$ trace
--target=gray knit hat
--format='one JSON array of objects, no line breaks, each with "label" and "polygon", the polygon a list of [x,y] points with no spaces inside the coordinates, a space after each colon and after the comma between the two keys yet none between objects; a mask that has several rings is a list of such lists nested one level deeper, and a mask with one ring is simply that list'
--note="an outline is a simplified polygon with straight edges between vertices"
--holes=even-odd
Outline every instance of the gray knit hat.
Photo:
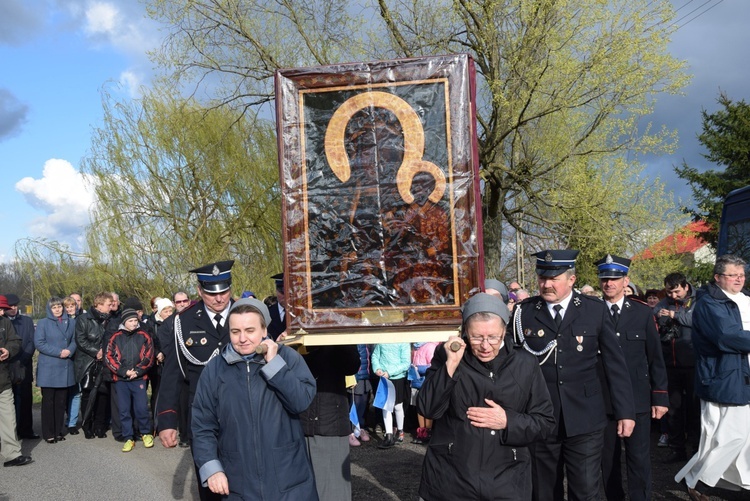
[{"label": "gray knit hat", "polygon": [[501,295],[504,302],[507,303],[508,301],[508,290],[505,284],[500,281],[496,279],[488,278],[490,279],[485,279],[485,290],[489,289],[493,289],[498,291]]},{"label": "gray knit hat", "polygon": [[462,307],[462,318],[464,323],[473,315],[480,312],[491,313],[498,315],[503,320],[506,325],[509,323],[510,315],[508,308],[501,299],[486,293],[478,293],[470,298]]},{"label": "gray knit hat", "polygon": [[266,328],[271,324],[271,319],[269,311],[267,306],[261,301],[255,298],[242,298],[234,303],[228,312],[230,313],[238,307],[242,305],[249,306],[262,316],[265,322]]}]

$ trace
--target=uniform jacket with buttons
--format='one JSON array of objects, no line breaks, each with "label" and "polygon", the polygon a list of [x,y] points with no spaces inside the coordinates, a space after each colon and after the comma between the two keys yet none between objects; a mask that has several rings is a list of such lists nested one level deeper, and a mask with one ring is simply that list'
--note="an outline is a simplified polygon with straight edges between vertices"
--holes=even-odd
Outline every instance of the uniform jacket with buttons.
[{"label": "uniform jacket with buttons", "polygon": [[564,316],[559,332],[543,298],[536,296],[527,299],[515,306],[512,322],[514,339],[523,341],[524,347],[537,353],[541,352],[553,342],[557,343],[550,353],[540,354],[537,358],[540,363],[555,410],[556,423],[564,416],[566,437],[571,437],[604,429],[607,422],[602,384],[597,372],[598,355],[601,351],[604,372],[612,398],[612,404],[615,419],[635,419],[633,393],[628,368],[617,338],[611,316],[602,300],[574,292]]},{"label": "uniform jacket with buttons", "polygon": [[[652,406],[669,407],[669,401],[667,387],[667,378],[666,369],[662,353],[660,339],[652,309],[646,304],[638,300],[626,296],[618,319],[615,325],[615,331],[627,363],[633,390],[636,414],[650,412]],[[601,379],[607,400],[607,412],[611,413],[611,399],[605,379]],[[604,377],[603,369],[599,374]]]},{"label": "uniform jacket with buttons", "polygon": [[[207,362],[218,354],[229,342],[227,319],[221,332],[217,331],[213,319],[216,314],[207,310],[203,301],[199,301],[188,308],[167,318],[162,324],[159,330],[160,344],[165,359],[156,407],[156,422],[157,430],[178,429],[179,396],[184,379],[189,383],[189,400],[191,404],[201,374]],[[191,356],[193,360],[187,359],[186,352]]]}]

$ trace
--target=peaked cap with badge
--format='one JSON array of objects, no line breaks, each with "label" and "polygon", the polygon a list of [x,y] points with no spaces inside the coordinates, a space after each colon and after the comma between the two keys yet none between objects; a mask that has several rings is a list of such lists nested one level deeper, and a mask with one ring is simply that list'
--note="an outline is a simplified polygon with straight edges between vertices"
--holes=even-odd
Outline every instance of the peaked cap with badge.
[{"label": "peaked cap with badge", "polygon": [[547,277],[554,277],[559,275],[570,269],[575,269],[575,261],[579,253],[579,250],[543,250],[532,255],[537,258],[536,263],[536,272],[538,276]]},{"label": "peaked cap with badge", "polygon": [[631,260],[610,254],[607,254],[605,257],[593,263],[597,266],[598,272],[598,278],[602,279],[607,278],[611,278],[615,279],[622,278],[628,275]]},{"label": "peaked cap with badge", "polygon": [[195,273],[202,289],[206,292],[214,294],[224,292],[230,289],[231,285],[231,269],[235,260],[227,260],[209,264],[190,270],[189,273]]}]

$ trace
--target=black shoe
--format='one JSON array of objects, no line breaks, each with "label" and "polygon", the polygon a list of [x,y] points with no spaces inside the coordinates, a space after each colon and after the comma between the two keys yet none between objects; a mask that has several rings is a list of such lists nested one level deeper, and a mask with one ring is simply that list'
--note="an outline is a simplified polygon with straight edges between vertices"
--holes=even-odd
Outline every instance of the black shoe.
[{"label": "black shoe", "polygon": [[54,438],[49,438],[51,439],[45,439],[45,442],[49,444],[53,444],[57,442],[58,441]]},{"label": "black shoe", "polygon": [[180,448],[189,448],[190,446],[189,442],[185,441],[180,441],[178,445],[179,445]]},{"label": "black shoe", "polygon": [[668,464],[674,463],[687,462],[687,455],[685,451],[673,450],[663,461],[663,463]]},{"label": "black shoe", "polygon": [[22,455],[17,457],[12,460],[4,462],[4,467],[19,466],[28,464],[34,461],[30,456],[24,456]]},{"label": "black shoe", "polygon": [[29,439],[34,440],[42,438],[38,435],[32,432],[33,433],[29,434],[19,435],[19,439]]},{"label": "black shoe", "polygon": [[392,447],[395,446],[396,442],[393,433],[388,433],[390,434],[386,434],[384,440],[379,444],[378,448],[383,449],[387,449]]},{"label": "black shoe", "polygon": [[59,434],[56,438],[57,441],[59,442],[64,441],[66,440],[64,436],[60,435]]},{"label": "black shoe", "polygon": [[84,429],[84,435],[86,439],[92,439],[95,437],[94,433],[90,430]]},{"label": "black shoe", "polygon": [[72,435],[78,435],[79,433],[78,429],[75,427],[69,427],[68,430],[69,434]]},{"label": "black shoe", "polygon": [[97,430],[95,430],[94,434],[95,434],[97,438],[106,438],[107,436],[105,430],[101,429]]}]

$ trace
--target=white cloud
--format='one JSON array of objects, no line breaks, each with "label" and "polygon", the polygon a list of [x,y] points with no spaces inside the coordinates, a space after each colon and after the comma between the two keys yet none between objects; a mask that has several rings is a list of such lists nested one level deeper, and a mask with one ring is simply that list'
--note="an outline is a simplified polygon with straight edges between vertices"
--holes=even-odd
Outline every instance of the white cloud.
[{"label": "white cloud", "polygon": [[140,91],[143,81],[140,75],[130,69],[121,73],[119,81],[121,85],[130,96],[132,99],[141,95]]},{"label": "white cloud", "polygon": [[86,19],[85,31],[90,34],[96,35],[101,34],[112,36],[116,34],[116,29],[118,26],[118,16],[119,12],[116,6],[109,3],[95,2],[90,5],[86,11],[85,15]]},{"label": "white cloud", "polygon": [[18,192],[22,193],[29,204],[47,214],[30,222],[30,234],[35,236],[68,241],[79,241],[83,227],[89,223],[89,213],[95,201],[93,188],[84,175],[76,170],[67,160],[51,159],[45,162],[41,179],[26,177],[17,182],[15,187]]},{"label": "white cloud", "polygon": [[119,0],[111,0],[109,1],[91,1],[86,4],[83,21],[85,34],[94,41],[99,43],[110,44],[116,49],[137,59],[145,59],[147,51],[157,47],[160,41],[156,23],[145,17],[142,5],[138,2]]}]

